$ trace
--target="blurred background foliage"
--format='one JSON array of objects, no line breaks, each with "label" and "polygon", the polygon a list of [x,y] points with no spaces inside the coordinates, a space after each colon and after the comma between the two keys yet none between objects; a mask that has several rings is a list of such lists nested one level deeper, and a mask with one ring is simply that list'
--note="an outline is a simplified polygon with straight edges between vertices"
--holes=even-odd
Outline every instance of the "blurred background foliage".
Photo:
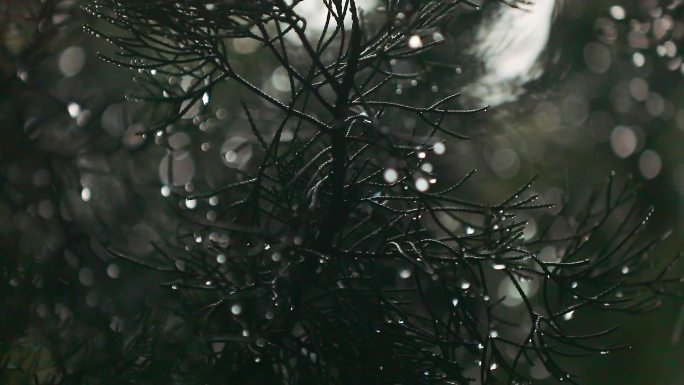
[{"label": "blurred background foliage", "polygon": [[[224,168],[236,170],[253,155],[244,144],[244,119],[238,116],[240,95],[227,86],[211,96],[218,101],[202,112],[210,118],[193,121],[195,110],[185,116],[182,125],[197,125],[198,135],[168,129],[168,141],[161,146],[149,145],[157,139],[138,136],[154,118],[169,113],[162,107],[128,101],[123,96],[136,87],[129,72],[98,59],[97,51],[112,49],[81,31],[86,18],[75,1],[4,0],[0,5],[0,184],[1,301],[0,334],[2,364],[13,370],[36,358],[46,366],[36,373],[47,378],[52,375],[50,362],[56,359],[53,349],[68,349],[71,337],[67,331],[50,337],[47,346],[33,342],[49,329],[61,330],[63,324],[76,321],[78,334],[96,333],[102,353],[130,314],[149,303],[161,303],[167,295],[147,274],[113,258],[97,240],[106,238],[140,257],[151,253],[154,244],[172,243],[181,224],[177,211],[167,209],[171,185],[193,192],[193,183],[221,184],[225,170],[215,166],[219,157]],[[555,20],[548,48],[545,76],[532,83],[520,98],[458,123],[471,140],[450,143],[444,156],[433,166],[442,174],[460,176],[472,168],[480,169],[472,195],[493,200],[527,182],[534,175],[542,176],[534,188],[551,201],[578,201],[614,171],[622,178],[634,177],[643,183],[639,198],[642,205],[656,207],[654,232],[671,228],[674,234],[656,250],[666,258],[684,249],[684,151],[684,14],[680,2],[651,0],[593,1],[567,0]],[[583,384],[684,384],[684,307],[673,301],[664,303],[662,311],[626,320],[613,339],[632,343],[632,350],[574,361]],[[271,92],[285,91],[283,74],[256,54],[257,47],[238,40],[232,48],[249,74]],[[572,322],[609,326],[617,320],[609,315],[583,313]],[[20,377],[8,370],[0,375],[3,383],[20,383]],[[177,208],[193,210],[199,202],[181,199]],[[443,79],[428,79],[437,93]],[[109,325],[104,336],[92,325]],[[103,352],[101,366],[114,357]],[[542,383],[547,373],[532,373]],[[456,70],[451,77],[466,76]]]}]

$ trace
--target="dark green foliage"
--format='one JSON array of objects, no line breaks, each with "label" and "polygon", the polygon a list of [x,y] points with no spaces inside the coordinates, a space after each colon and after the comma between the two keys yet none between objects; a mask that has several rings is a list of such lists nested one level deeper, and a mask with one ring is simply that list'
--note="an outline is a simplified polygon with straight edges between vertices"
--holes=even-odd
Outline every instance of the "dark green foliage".
[{"label": "dark green foliage", "polygon": [[[445,39],[448,22],[455,22],[470,4],[459,1],[384,1],[382,9],[368,16],[359,11],[354,0],[324,2],[328,14],[323,30],[313,32],[296,7],[285,1],[137,1],[91,0],[84,9],[98,18],[88,30],[119,47],[108,61],[138,70],[139,98],[174,111],[140,134],[173,152],[168,133],[183,132],[210,142],[238,136],[243,140],[198,172],[221,176],[177,184],[173,166],[167,168],[167,191],[185,204],[171,207],[176,233],[153,241],[154,252],[141,258],[105,233],[83,235],[78,252],[84,255],[102,253],[118,258],[147,283],[148,298],[119,299],[127,317],[108,322],[85,312],[82,321],[47,329],[57,333],[50,354],[55,372],[35,378],[35,383],[228,384],[402,384],[529,383],[528,367],[540,364],[559,381],[577,383],[566,368],[566,357],[604,354],[620,348],[600,339],[611,330],[574,331],[565,321],[588,309],[636,314],[655,309],[677,280],[667,275],[671,262],[659,263],[648,255],[655,243],[640,235],[651,213],[642,213],[633,202],[634,186],[610,179],[578,210],[541,202],[528,184],[492,203],[468,200],[463,191],[476,172],[451,177],[425,164],[468,135],[449,129],[454,119],[484,113],[486,108],[464,110],[456,108],[457,93],[438,94],[422,87],[424,53]],[[278,68],[282,89],[269,89],[248,65],[255,59]],[[222,125],[209,115],[212,102],[229,97],[231,125]],[[521,215],[541,215],[539,235],[527,239]],[[522,306],[515,310],[503,305],[508,299],[496,290],[505,281]],[[247,59],[236,52],[235,39],[250,40],[258,47]]]}]

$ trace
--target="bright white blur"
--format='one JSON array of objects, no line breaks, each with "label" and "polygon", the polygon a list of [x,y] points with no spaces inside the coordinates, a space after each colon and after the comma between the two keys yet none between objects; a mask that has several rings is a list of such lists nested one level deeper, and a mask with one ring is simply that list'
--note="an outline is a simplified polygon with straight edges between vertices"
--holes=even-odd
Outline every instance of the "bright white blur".
[{"label": "bright white blur", "polygon": [[[323,0],[302,0],[294,8],[296,13],[306,19],[307,25],[307,34],[312,35],[321,33],[325,27],[328,10]],[[357,7],[366,12],[372,11],[376,6],[378,2],[377,0],[356,0],[355,2]],[[351,13],[346,11],[345,16],[344,23],[347,28],[351,28]],[[333,29],[334,20],[330,20],[331,25],[329,28]],[[291,4],[296,1],[291,0],[287,0],[287,3]]]},{"label": "bright white blur", "polygon": [[[477,25],[473,40],[465,52],[481,62],[481,72],[478,77],[469,81],[461,91],[466,98],[479,105],[497,106],[517,99],[524,91],[524,85],[540,77],[544,71],[540,58],[547,45],[558,0],[532,0],[528,3],[522,2],[519,8],[502,5],[484,8],[481,22]],[[322,0],[302,0],[295,7],[296,12],[307,20],[307,34],[311,37],[318,36],[325,27],[327,8]],[[371,12],[378,4],[378,0],[356,0],[357,6],[366,12]],[[350,12],[346,12],[345,25],[348,29],[351,23]],[[294,43],[298,43],[298,38],[293,33],[286,36]]]},{"label": "bright white blur", "polygon": [[540,63],[540,58],[548,43],[556,4],[556,0],[537,0],[521,9],[505,6],[499,6],[488,14],[483,15],[483,21],[478,26],[473,43],[468,49],[469,54],[481,60],[483,73],[463,90],[464,95],[491,107],[515,100],[523,91],[523,85],[540,77],[544,70]]}]

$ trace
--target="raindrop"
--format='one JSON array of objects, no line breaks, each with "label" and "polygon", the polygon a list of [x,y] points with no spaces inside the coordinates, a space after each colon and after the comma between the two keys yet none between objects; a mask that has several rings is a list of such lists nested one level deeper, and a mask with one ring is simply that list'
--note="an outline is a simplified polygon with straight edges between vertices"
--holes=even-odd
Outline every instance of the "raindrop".
[{"label": "raindrop", "polygon": [[425,192],[429,189],[430,185],[429,181],[426,178],[420,177],[414,182],[416,190],[417,190],[421,192]]},{"label": "raindrop", "polygon": [[435,144],[434,143],[433,149],[434,153],[438,155],[443,155],[446,151],[446,147],[443,143],[439,142]]},{"label": "raindrop", "polygon": [[159,177],[161,182],[167,186],[184,186],[191,182],[195,175],[196,169],[194,159],[190,151],[186,150],[180,150],[179,148],[190,144],[190,140],[187,135],[181,133],[173,135],[169,139],[169,144],[176,150],[168,154],[161,159],[159,166]]},{"label": "raindrop", "polygon": [[626,16],[626,12],[624,8],[622,6],[618,5],[614,5],[610,7],[610,15],[616,20],[624,20]]},{"label": "raindrop", "polygon": [[181,260],[177,260],[174,262],[174,266],[180,271],[185,271],[185,262]]},{"label": "raindrop", "polygon": [[571,312],[568,312],[563,315],[563,319],[566,321],[569,321],[573,319],[574,317],[574,311],[569,311]]},{"label": "raindrop", "polygon": [[633,54],[632,59],[633,64],[637,67],[639,67],[639,68],[644,66],[646,60],[645,56],[641,53],[639,52],[637,52]]},{"label": "raindrop", "polygon": [[252,158],[253,154],[253,149],[248,140],[241,136],[232,136],[224,142],[221,148],[222,159],[227,166],[233,168],[244,168]]},{"label": "raindrop", "polygon": [[78,103],[74,102],[72,102],[67,105],[67,110],[71,118],[76,118],[80,115],[82,111],[81,107]]},{"label": "raindrop", "polygon": [[630,93],[635,100],[640,101],[644,101],[648,98],[649,94],[649,85],[647,81],[639,77],[637,77],[632,79],[629,83],[629,89]]},{"label": "raindrop", "polygon": [[227,151],[224,155],[225,160],[229,163],[234,163],[237,159],[237,153],[233,151]]},{"label": "raindrop", "polygon": [[17,76],[21,81],[26,82],[28,81],[29,77],[29,75],[27,71],[22,69],[19,69],[17,72]]},{"label": "raindrop", "polygon": [[639,169],[644,178],[649,179],[653,179],[657,177],[660,173],[662,169],[662,161],[660,155],[656,152],[652,150],[646,150],[640,155],[639,160]]},{"label": "raindrop", "polygon": [[90,201],[92,197],[92,193],[90,189],[86,187],[81,190],[81,199],[85,202],[86,202]]},{"label": "raindrop", "polygon": [[83,68],[85,64],[86,58],[86,54],[84,49],[78,46],[74,46],[66,49],[62,52],[59,58],[58,63],[60,71],[63,75],[67,77],[71,77],[75,76],[80,73]]},{"label": "raindrop", "polygon": [[217,109],[215,113],[216,118],[222,120],[226,119],[228,116],[228,111],[226,108],[222,107],[218,109]]},{"label": "raindrop", "polygon": [[584,57],[587,67],[593,72],[599,74],[607,71],[611,64],[611,53],[602,43],[593,42],[586,45],[584,49]]},{"label": "raindrop", "polygon": [[421,37],[417,35],[413,35],[409,38],[408,42],[408,46],[413,49],[417,49],[423,47],[423,43]]},{"label": "raindrop", "polygon": [[384,178],[386,182],[390,183],[394,183],[398,181],[399,177],[398,173],[395,169],[391,168],[387,168],[389,169],[386,169],[383,175]]},{"label": "raindrop", "polygon": [[621,158],[626,158],[633,154],[637,148],[638,142],[637,136],[633,129],[625,126],[617,126],[613,131],[610,138],[612,149],[617,156]]},{"label": "raindrop", "polygon": [[231,313],[236,316],[240,315],[242,312],[242,308],[240,304],[233,304],[231,307]]},{"label": "raindrop", "polygon": [[653,92],[648,95],[646,102],[646,109],[652,116],[657,117],[662,115],[665,110],[666,106],[666,102],[664,98],[658,93]]},{"label": "raindrop", "polygon": [[411,277],[412,275],[412,273],[410,269],[401,269],[399,272],[399,274],[400,278],[405,279],[407,279]]},{"label": "raindrop", "polygon": [[111,278],[113,279],[117,279],[120,275],[120,268],[115,264],[111,264],[107,267],[106,271],[107,275]]},{"label": "raindrop", "polygon": [[290,91],[290,77],[289,77],[286,69],[282,67],[277,67],[273,72],[270,78],[271,83],[276,90],[282,92],[286,92]]}]

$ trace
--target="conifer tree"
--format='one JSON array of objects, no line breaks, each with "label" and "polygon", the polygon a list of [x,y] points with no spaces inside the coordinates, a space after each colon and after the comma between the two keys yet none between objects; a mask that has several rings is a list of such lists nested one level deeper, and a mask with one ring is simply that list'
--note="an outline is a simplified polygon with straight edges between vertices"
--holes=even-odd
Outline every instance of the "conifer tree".
[{"label": "conifer tree", "polygon": [[[103,233],[92,236],[105,252],[160,287],[156,303],[135,304],[128,317],[90,333],[72,329],[51,355],[56,370],[33,378],[28,383],[243,384],[467,384],[530,383],[529,367],[540,366],[560,382],[578,383],[567,367],[569,357],[606,354],[622,348],[603,339],[613,329],[577,331],[568,323],[576,314],[593,311],[638,314],[656,309],[662,297],[676,295],[679,280],[667,274],[677,258],[664,261],[648,255],[659,239],[649,240],[642,234],[651,212],[641,212],[634,201],[635,186],[612,175],[580,205],[555,207],[533,192],[534,180],[492,202],[472,201],[464,191],[487,188],[474,182],[475,171],[455,176],[429,163],[447,152],[451,144],[468,140],[468,133],[453,129],[454,121],[485,113],[488,108],[463,109],[458,106],[459,90],[433,88],[425,80],[433,69],[426,57],[431,48],[450,40],[449,29],[473,3],[456,0],[384,0],[371,12],[363,12],[358,0],[323,0],[319,19],[304,15],[310,0],[128,0],[89,0],[84,9],[95,18],[87,30],[117,47],[115,52],[103,56],[108,62],[135,70],[136,91],[130,97],[167,112],[138,133],[145,144],[169,151],[161,190],[174,217],[174,233],[153,241],[154,252],[142,257]],[[189,152],[205,157],[195,179],[186,180],[174,157],[176,132],[195,138]],[[540,215],[538,236],[526,238],[523,216]],[[503,281],[512,288],[504,296],[496,289]],[[502,305],[508,301],[520,302],[520,312]],[[92,242],[81,250],[95,253]]]}]

